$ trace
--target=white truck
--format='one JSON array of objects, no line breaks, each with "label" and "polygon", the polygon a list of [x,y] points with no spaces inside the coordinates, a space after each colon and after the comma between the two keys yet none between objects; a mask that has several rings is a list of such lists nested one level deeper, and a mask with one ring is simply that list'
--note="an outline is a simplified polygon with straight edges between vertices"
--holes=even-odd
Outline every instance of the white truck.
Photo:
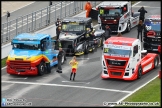
[{"label": "white truck", "polygon": [[154,53],[147,53],[147,50],[142,50],[141,52],[141,42],[140,40],[135,38],[122,37],[118,37],[112,36],[114,37],[111,37],[104,42],[102,58],[102,70],[101,77],[104,79],[111,78],[127,80],[133,80],[141,78],[142,75],[157,67],[158,66],[160,61],[159,56],[158,54]]},{"label": "white truck", "polygon": [[[139,20],[140,12],[134,12],[132,11],[132,7],[131,2],[125,1],[105,1],[101,3],[96,7],[96,9],[93,8],[93,12],[94,10],[98,11],[98,23],[100,24],[100,28],[105,29],[105,25],[109,25],[110,29],[111,27],[112,32],[128,32],[139,23]],[[96,12],[95,13],[96,15]]]}]

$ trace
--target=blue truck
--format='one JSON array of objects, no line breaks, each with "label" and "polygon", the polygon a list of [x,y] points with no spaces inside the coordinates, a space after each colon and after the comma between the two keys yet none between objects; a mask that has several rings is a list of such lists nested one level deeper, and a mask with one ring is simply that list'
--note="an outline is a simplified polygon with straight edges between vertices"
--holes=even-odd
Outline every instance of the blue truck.
[{"label": "blue truck", "polygon": [[[56,41],[54,40],[52,40],[51,36],[47,34],[38,34],[26,33],[22,33],[13,38],[12,43],[11,41],[12,49],[6,61],[7,67],[7,72],[8,74],[25,75],[42,75],[46,73],[50,73],[51,71],[51,67],[58,64],[58,61],[57,56],[59,51],[56,48]],[[65,52],[62,59],[62,65],[65,61],[66,59]]]}]

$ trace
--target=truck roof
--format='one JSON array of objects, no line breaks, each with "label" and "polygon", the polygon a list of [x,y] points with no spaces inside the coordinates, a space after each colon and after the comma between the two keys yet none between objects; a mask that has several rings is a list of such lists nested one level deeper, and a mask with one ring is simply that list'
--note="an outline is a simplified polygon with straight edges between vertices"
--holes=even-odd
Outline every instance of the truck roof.
[{"label": "truck roof", "polygon": [[127,1],[105,1],[98,5],[99,6],[103,7],[106,6],[104,7],[108,6],[117,7],[121,6],[121,7],[127,4],[129,2]]},{"label": "truck roof", "polygon": [[13,38],[13,39],[24,40],[41,40],[45,38],[51,36],[47,34],[45,34],[31,33],[23,33],[21,34],[20,34]]},{"label": "truck roof", "polygon": [[132,46],[133,42],[137,40],[136,38],[122,37],[111,37],[105,41],[105,44],[112,44],[121,45]]},{"label": "truck roof", "polygon": [[145,19],[161,19],[161,15],[150,15]]},{"label": "truck roof", "polygon": [[69,17],[65,18],[61,21],[64,22],[77,22],[84,23],[89,21],[93,19],[90,18],[82,17]]}]

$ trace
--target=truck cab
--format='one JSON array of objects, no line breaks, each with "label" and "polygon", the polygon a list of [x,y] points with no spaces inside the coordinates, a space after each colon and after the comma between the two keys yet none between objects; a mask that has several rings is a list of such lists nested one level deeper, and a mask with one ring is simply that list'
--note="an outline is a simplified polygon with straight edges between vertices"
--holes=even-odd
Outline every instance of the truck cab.
[{"label": "truck cab", "polygon": [[132,12],[132,9],[131,2],[125,1],[117,1],[119,2],[113,1],[105,1],[103,2],[97,6],[96,11],[98,11],[98,23],[99,23],[101,28],[104,30],[105,30],[105,26],[108,25],[109,25],[109,26],[113,33],[114,32],[128,32],[132,29],[131,28],[135,27],[138,23],[139,21],[139,17],[140,13],[138,12]]},{"label": "truck cab", "polygon": [[145,25],[144,30],[144,41],[143,45],[145,50],[152,52],[158,52],[158,46],[161,45],[161,15],[150,15],[145,19],[144,23],[144,27]]},{"label": "truck cab", "polygon": [[11,41],[12,49],[9,55],[8,56],[6,63],[7,65],[7,72],[8,74],[25,75],[42,75],[46,73],[50,73],[51,71],[51,67],[57,64],[58,64],[57,58],[58,52],[58,50],[55,50],[55,40],[52,40],[50,35],[46,34],[38,34],[26,33],[22,33],[13,38],[12,43]]},{"label": "truck cab", "polygon": [[102,72],[101,76],[103,79],[112,78],[127,80],[134,80],[141,77],[143,74],[151,70],[152,69],[157,67],[159,62],[158,55],[153,53],[147,53],[147,51],[145,50],[141,51],[141,43],[139,39],[123,37],[111,37],[104,42],[102,58]]},{"label": "truck cab", "polygon": [[94,43],[96,42],[94,41],[101,41],[103,36],[104,32],[103,30],[99,30],[94,33],[95,35],[95,36],[94,40],[90,40],[90,34],[92,31],[93,27],[92,20],[91,18],[79,17],[66,17],[68,18],[64,18],[61,23],[61,31],[59,37],[59,39],[62,45],[62,47],[66,52],[66,54],[73,55],[78,55],[87,54],[95,49]]}]

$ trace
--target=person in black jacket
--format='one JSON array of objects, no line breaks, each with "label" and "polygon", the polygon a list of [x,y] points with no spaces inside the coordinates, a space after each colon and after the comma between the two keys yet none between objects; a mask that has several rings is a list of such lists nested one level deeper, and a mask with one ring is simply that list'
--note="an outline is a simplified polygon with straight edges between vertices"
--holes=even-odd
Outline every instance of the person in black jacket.
[{"label": "person in black jacket", "polygon": [[140,20],[138,25],[137,26],[138,33],[137,37],[139,40],[139,34],[141,34],[141,43],[142,41],[142,32],[144,28],[144,26],[142,20]]},{"label": "person in black jacket", "polygon": [[62,58],[64,54],[64,50],[63,52],[62,48],[59,48],[59,52],[57,57],[58,61],[58,68],[56,72],[61,73],[62,73],[62,66],[61,68],[62,62]]},{"label": "person in black jacket", "polygon": [[147,12],[144,8],[143,6],[137,11],[140,12],[140,21],[141,19],[144,23],[145,16],[145,12],[146,14]]},{"label": "person in black jacket", "polygon": [[56,28],[56,39],[59,39],[59,35],[61,31],[61,24],[59,24]]},{"label": "person in black jacket", "polygon": [[106,40],[111,37],[111,30],[107,24],[105,27],[106,28],[105,31],[105,40]]},{"label": "person in black jacket", "polygon": [[57,21],[55,23],[56,27],[59,26],[60,22],[59,18],[57,18]]}]

